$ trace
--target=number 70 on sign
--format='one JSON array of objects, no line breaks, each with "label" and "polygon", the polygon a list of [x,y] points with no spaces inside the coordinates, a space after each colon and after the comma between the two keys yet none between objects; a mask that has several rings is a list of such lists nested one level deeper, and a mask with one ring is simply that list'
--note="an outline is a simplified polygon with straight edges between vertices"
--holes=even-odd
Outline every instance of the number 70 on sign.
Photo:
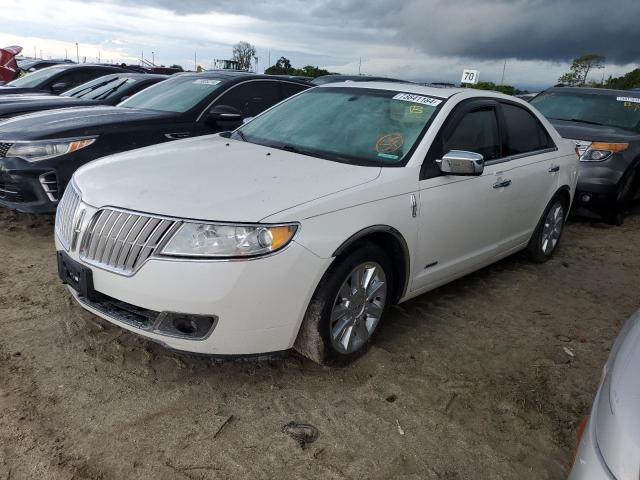
[{"label": "number 70 on sign", "polygon": [[478,83],[479,79],[479,72],[480,71],[476,70],[465,69],[463,72],[462,76],[461,83],[474,84],[474,85]]}]

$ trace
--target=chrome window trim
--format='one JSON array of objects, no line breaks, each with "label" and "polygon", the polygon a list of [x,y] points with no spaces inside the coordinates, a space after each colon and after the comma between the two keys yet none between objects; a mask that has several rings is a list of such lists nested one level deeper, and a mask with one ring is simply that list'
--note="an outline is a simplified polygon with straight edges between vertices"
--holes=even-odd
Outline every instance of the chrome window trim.
[{"label": "chrome window trim", "polygon": [[558,151],[558,147],[548,147],[550,148],[536,150],[519,154],[517,154],[492,160],[485,161],[485,166],[490,166],[511,161],[529,157],[531,156],[540,155],[553,152]]}]

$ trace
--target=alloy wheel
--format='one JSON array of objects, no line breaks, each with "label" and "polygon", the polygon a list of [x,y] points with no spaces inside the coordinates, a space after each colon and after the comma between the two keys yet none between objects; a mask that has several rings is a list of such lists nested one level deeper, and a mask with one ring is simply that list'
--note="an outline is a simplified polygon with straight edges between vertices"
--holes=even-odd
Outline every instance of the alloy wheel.
[{"label": "alloy wheel", "polygon": [[387,282],[384,270],[380,265],[374,262],[367,262],[355,267],[345,280],[339,290],[333,305],[330,318],[330,334],[332,345],[337,351],[343,354],[350,354],[359,350],[371,337],[381,318],[387,299]]},{"label": "alloy wheel", "polygon": [[553,252],[556,247],[561,235],[564,223],[564,207],[560,202],[556,202],[549,211],[545,219],[541,239],[541,248],[544,254],[548,256]]}]

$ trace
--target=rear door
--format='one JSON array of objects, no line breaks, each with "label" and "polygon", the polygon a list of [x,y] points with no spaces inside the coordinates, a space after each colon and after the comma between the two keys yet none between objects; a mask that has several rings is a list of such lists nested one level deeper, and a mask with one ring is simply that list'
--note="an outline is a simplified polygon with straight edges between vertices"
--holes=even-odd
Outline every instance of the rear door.
[{"label": "rear door", "polygon": [[[502,144],[498,118],[498,104],[492,100],[471,100],[463,103],[455,109],[434,140],[422,168],[419,189],[419,226],[414,268],[415,274],[411,290],[432,288],[476,269],[491,262],[502,239],[505,211],[507,207],[505,188],[500,186],[502,179]],[[482,154],[486,163],[483,175],[478,176],[464,176],[442,175],[435,161],[451,150],[462,150]]]},{"label": "rear door", "polygon": [[512,102],[500,100],[500,116],[503,127],[504,175],[511,183],[508,188],[508,208],[504,226],[503,240],[499,248],[500,253],[507,254],[512,250],[520,248],[528,242],[547,204],[559,187],[558,180],[561,166],[557,147],[539,120],[525,106]]}]

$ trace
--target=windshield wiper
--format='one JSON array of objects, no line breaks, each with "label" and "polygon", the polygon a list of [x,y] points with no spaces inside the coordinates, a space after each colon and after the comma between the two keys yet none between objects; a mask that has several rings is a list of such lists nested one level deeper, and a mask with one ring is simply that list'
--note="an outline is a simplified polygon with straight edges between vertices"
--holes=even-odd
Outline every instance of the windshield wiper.
[{"label": "windshield wiper", "polygon": [[242,141],[247,142],[248,142],[247,138],[241,130],[238,130],[233,133],[235,133],[239,136]]},{"label": "windshield wiper", "polygon": [[569,121],[575,122],[588,124],[600,126],[603,126],[604,124],[596,122],[585,120],[574,118],[573,118]]}]

